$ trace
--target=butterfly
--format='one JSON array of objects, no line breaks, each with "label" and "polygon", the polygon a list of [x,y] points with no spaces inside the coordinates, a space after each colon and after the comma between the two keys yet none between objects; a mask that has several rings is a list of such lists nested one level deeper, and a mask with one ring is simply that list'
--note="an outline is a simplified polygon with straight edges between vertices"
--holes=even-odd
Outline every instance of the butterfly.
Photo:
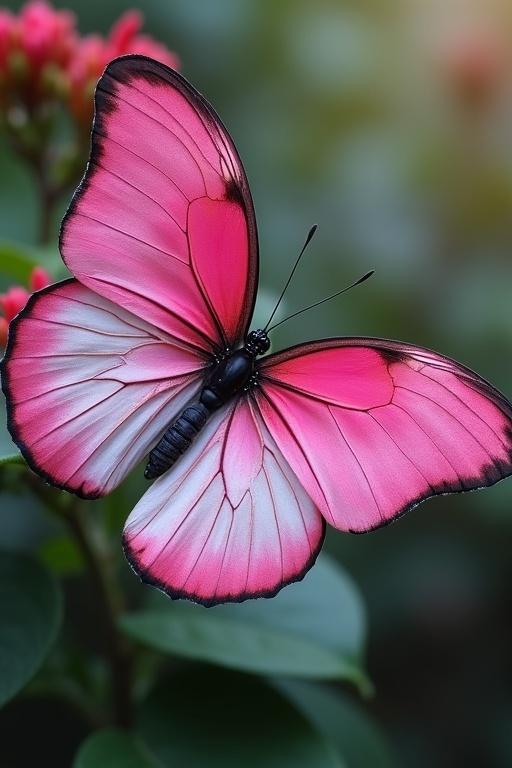
[{"label": "butterfly", "polygon": [[73,277],[35,293],[12,325],[2,370],[9,429],[30,467],[51,484],[89,500],[109,494],[149,452],[145,476],[156,479],[127,518],[123,539],[126,557],[143,581],[158,586],[173,598],[187,598],[206,605],[274,595],[285,585],[301,579],[314,562],[322,546],[327,523],[342,531],[367,532],[395,519],[428,497],[490,486],[512,473],[512,406],[502,394],[470,369],[433,351],[405,343],[374,338],[343,337],[314,341],[267,355],[270,343],[266,329],[250,329],[258,281],[258,243],[255,216],[246,175],[233,141],[214,110],[183,77],[160,63],[132,54],[109,63],[97,86],[90,161],[61,226],[61,255]]}]

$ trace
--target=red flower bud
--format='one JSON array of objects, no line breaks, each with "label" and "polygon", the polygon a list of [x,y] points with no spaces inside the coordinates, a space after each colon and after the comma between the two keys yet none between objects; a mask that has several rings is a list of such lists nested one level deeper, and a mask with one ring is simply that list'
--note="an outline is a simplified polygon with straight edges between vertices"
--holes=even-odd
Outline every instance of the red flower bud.
[{"label": "red flower bud", "polygon": [[23,309],[29,297],[28,291],[24,288],[20,286],[13,286],[4,294],[0,295],[0,307],[6,320],[9,322]]},{"label": "red flower bud", "polygon": [[0,8],[0,72],[2,72],[5,68],[12,49],[14,38],[15,17],[10,12]]},{"label": "red flower bud", "polygon": [[5,318],[0,317],[0,348],[5,348],[7,343],[8,331],[9,324]]},{"label": "red flower bud", "polygon": [[[7,332],[9,324],[12,320],[25,306],[31,294],[22,286],[15,285],[9,288],[5,294],[0,294],[0,347],[5,347],[7,339]],[[52,279],[48,272],[42,266],[35,266],[32,271],[29,278],[29,283],[31,291],[35,291],[40,290],[51,283]]]},{"label": "red flower bud", "polygon": [[77,45],[69,65],[70,89],[70,108],[77,120],[83,125],[89,127],[92,116],[92,95],[97,81],[110,60],[124,54],[138,53],[155,58],[174,68],[179,68],[179,59],[175,54],[149,36],[137,34],[143,25],[143,16],[137,11],[133,10],[125,12],[113,26],[106,40],[97,35],[91,35],[84,38]]},{"label": "red flower bud", "polygon": [[29,283],[31,291],[37,291],[42,289],[48,286],[52,281],[52,279],[48,273],[44,268],[40,266],[36,266],[32,271],[30,276]]},{"label": "red flower bud", "polygon": [[75,16],[69,11],[56,11],[43,0],[32,0],[23,7],[20,14],[18,24],[18,33],[20,46],[27,56],[33,72],[38,72],[45,64],[54,63],[65,67],[69,61],[76,44],[75,23]]},{"label": "red flower bud", "polygon": [[131,50],[131,46],[136,35],[143,25],[143,18],[141,13],[135,10],[131,10],[124,13],[111,29],[107,42],[110,48],[110,52],[113,58]]}]

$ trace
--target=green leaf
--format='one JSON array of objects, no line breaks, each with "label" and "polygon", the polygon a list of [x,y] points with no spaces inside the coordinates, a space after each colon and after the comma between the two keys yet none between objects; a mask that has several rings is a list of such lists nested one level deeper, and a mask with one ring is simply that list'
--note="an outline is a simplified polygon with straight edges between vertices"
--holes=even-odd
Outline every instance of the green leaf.
[{"label": "green leaf", "polygon": [[16,695],[33,676],[42,664],[56,637],[60,624],[62,612],[61,595],[56,582],[43,566],[27,557],[0,552],[0,706]]},{"label": "green leaf", "polygon": [[127,614],[121,618],[121,627],[128,634],[144,644],[164,652],[215,663],[228,667],[264,674],[288,675],[324,679],[344,679],[352,681],[365,692],[370,688],[361,663],[365,630],[364,614],[358,593],[349,578],[324,555],[303,582],[289,586],[273,599],[250,601],[240,605],[225,605],[209,609],[183,602],[173,603],[164,597],[153,598],[156,607]]},{"label": "green leaf", "polygon": [[28,288],[30,275],[34,267],[38,265],[43,267],[49,272],[51,279],[58,280],[65,277],[68,273],[56,245],[47,247],[37,247],[7,242],[2,242],[0,246],[0,273]]},{"label": "green leaf", "polygon": [[23,285],[27,286],[32,269],[38,264],[33,257],[28,247],[5,242],[0,244],[0,271]]},{"label": "green leaf", "polygon": [[17,454],[17,447],[12,440],[10,435],[7,429],[5,416],[6,412],[6,402],[2,391],[0,389],[0,413],[2,414],[2,418],[0,418],[0,456],[10,458]]},{"label": "green leaf", "polygon": [[260,679],[236,673],[204,668],[194,669],[188,667],[169,679],[143,706],[139,720],[139,730],[144,740],[165,766],[184,766],[192,768],[262,768],[344,768],[344,764],[326,739],[278,692]]},{"label": "green leaf", "polygon": [[348,679],[360,684],[361,672],[352,663],[330,651],[291,635],[260,626],[240,623],[235,620],[214,615],[167,615],[160,611],[144,611],[136,615],[126,616],[120,622],[125,632],[134,638],[161,651],[195,659],[216,663],[224,666],[262,674],[283,674],[327,679],[331,678]]},{"label": "green leaf", "polygon": [[75,574],[81,572],[84,566],[83,556],[75,541],[68,536],[63,534],[46,540],[39,548],[39,556],[48,568],[60,576]]},{"label": "green leaf", "polygon": [[164,768],[162,764],[154,757],[150,753],[146,747],[136,735],[112,728],[99,731],[92,734],[82,745],[73,763],[73,768],[121,768]]},{"label": "green leaf", "polygon": [[321,684],[296,680],[279,680],[274,683],[279,691],[285,695],[319,731],[325,735],[332,743],[348,768],[395,768],[397,763],[385,735],[377,724],[370,717],[346,692]]},{"label": "green leaf", "polygon": [[57,244],[49,246],[32,248],[31,252],[33,257],[37,264],[45,268],[48,272],[54,281],[60,280],[70,275],[64,263],[60,254]]},{"label": "green leaf", "polygon": [[3,456],[0,455],[0,466],[11,464],[23,464],[26,462],[20,452]]}]

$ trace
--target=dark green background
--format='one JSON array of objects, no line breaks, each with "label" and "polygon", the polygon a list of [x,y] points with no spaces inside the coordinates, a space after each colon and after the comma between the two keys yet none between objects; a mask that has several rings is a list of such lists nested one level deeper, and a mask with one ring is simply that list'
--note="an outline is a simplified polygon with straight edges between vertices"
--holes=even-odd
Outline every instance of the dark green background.
[{"label": "dark green background", "polygon": [[[183,74],[211,101],[231,131],[246,166],[255,201],[261,244],[261,286],[266,306],[281,286],[312,222],[320,227],[286,300],[289,311],[322,297],[374,267],[377,275],[363,287],[284,326],[273,342],[284,346],[308,338],[345,334],[380,336],[417,342],[461,360],[512,396],[512,263],[512,106],[509,70],[503,71],[494,96],[480,109],[467,108],[439,53],[452,29],[460,31],[470,22],[469,12],[448,12],[442,3],[365,0],[338,2],[227,0],[203,2],[153,0],[142,4],[147,30],[181,56]],[[326,547],[339,558],[360,585],[369,610],[369,670],[376,687],[376,698],[368,705],[386,729],[405,767],[504,766],[512,765],[512,556],[512,484],[512,480],[484,492],[433,499],[393,526],[359,538],[329,531]],[[31,242],[35,236],[34,189],[3,144],[0,156],[0,237]],[[15,521],[3,497],[1,544],[13,549],[39,533],[28,500],[17,498]],[[81,31],[106,30],[130,3],[82,1],[65,4],[76,11]],[[480,12],[512,41],[511,20],[483,1]]]}]

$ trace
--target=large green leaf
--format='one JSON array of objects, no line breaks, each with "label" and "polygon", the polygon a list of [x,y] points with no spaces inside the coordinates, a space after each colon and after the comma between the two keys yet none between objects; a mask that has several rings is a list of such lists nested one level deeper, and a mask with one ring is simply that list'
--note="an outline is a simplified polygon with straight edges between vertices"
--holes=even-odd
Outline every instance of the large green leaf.
[{"label": "large green leaf", "polygon": [[6,405],[5,398],[2,392],[0,390],[0,457],[10,460],[13,456],[17,455],[17,447],[12,440],[6,425]]},{"label": "large green leaf", "polygon": [[0,706],[12,698],[32,677],[43,662],[55,639],[61,620],[61,595],[56,582],[43,566],[27,557],[0,552]]},{"label": "large green leaf", "polygon": [[288,587],[273,599],[252,601],[239,605],[226,605],[208,609],[182,602],[174,603],[161,596],[151,599],[156,606],[126,615],[121,619],[121,626],[126,633],[147,645],[168,653],[216,663],[225,666],[265,674],[277,674],[321,678],[349,679],[364,689],[368,685],[361,663],[365,630],[365,622],[361,601],[354,585],[342,570],[324,555],[303,582]]},{"label": "large green leaf", "polygon": [[189,768],[279,768],[342,768],[344,764],[328,741],[277,691],[259,679],[232,672],[201,668],[187,668],[171,678],[152,696],[142,709],[139,726],[140,733],[151,750],[167,766],[185,766]]},{"label": "large green leaf", "polygon": [[38,264],[32,256],[28,249],[23,246],[12,243],[6,243],[0,243],[0,272],[19,283],[27,286],[32,269]]},{"label": "large green leaf", "polygon": [[59,253],[57,246],[43,248],[8,242],[0,242],[0,274],[7,276],[11,280],[28,287],[30,275],[34,267],[38,265],[43,266],[55,280],[59,279],[64,276],[67,272]]},{"label": "large green leaf", "polygon": [[23,464],[26,462],[20,452],[6,455],[0,455],[0,467],[11,464]]},{"label": "large green leaf", "polygon": [[164,768],[163,764],[150,754],[147,748],[137,736],[117,729],[106,729],[94,733],[83,743],[73,763],[73,768]]},{"label": "large green leaf", "polygon": [[332,742],[348,768],[394,768],[397,764],[384,734],[379,727],[361,707],[344,691],[334,689],[323,684],[296,680],[287,680],[281,679],[273,684],[295,705],[312,724]]}]

